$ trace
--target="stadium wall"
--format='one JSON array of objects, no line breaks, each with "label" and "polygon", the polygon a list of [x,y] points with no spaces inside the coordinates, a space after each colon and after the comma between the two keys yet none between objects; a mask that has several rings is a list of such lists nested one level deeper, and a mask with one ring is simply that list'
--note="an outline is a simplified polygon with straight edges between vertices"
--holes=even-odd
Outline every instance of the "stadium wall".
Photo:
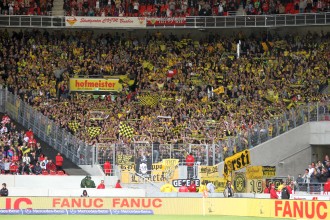
[{"label": "stadium wall", "polygon": [[[1,182],[7,183],[7,186],[15,187],[30,188],[36,188],[40,189],[45,188],[64,188],[68,189],[73,188],[71,189],[79,188],[81,181],[86,176],[50,176],[28,175],[1,175]],[[92,181],[93,179],[97,186],[103,179],[106,186],[115,186],[118,179],[116,176],[92,176]]]},{"label": "stadium wall", "polygon": [[[330,122],[326,121],[320,122],[312,122],[306,123],[300,126],[274,138],[250,149],[251,159],[251,165],[256,166],[276,166],[276,176],[296,176],[304,171],[313,160],[321,160],[324,156],[320,154],[317,159],[313,154],[313,145],[323,145],[325,148],[330,145]],[[219,173],[222,174],[223,170],[223,162],[219,166]]]},{"label": "stadium wall", "polygon": [[[33,214],[39,212],[44,214],[53,213],[56,209],[57,213],[74,215],[77,214],[106,214],[110,215],[127,214],[174,215],[216,215],[239,216],[287,218],[296,219],[330,219],[330,201],[319,201],[287,200],[256,199],[234,198],[79,198],[37,197],[30,198],[24,197],[12,197],[10,198],[0,198],[0,214],[12,214],[16,209],[18,214]],[[60,210],[66,210],[61,213]]]}]

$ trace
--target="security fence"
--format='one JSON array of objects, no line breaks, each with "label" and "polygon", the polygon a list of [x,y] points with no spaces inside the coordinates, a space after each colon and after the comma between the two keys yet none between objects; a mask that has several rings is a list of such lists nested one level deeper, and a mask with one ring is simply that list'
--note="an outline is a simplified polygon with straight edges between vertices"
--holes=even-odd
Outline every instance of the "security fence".
[{"label": "security fence", "polygon": [[330,106],[330,101],[314,103],[311,103],[293,108],[289,110],[284,110],[282,114],[275,116],[270,120],[265,120],[262,124],[255,125],[251,128],[242,129],[236,136],[232,136],[219,140],[210,139],[205,141],[205,144],[177,143],[165,144],[151,143],[146,141],[142,142],[122,143],[117,142],[102,144],[90,145],[79,139],[70,133],[63,127],[42,114],[25,102],[20,99],[20,97],[9,92],[5,89],[0,89],[0,108],[1,112],[7,112],[11,118],[20,123],[27,128],[32,128],[33,132],[41,139],[60,152],[75,163],[79,165],[84,165],[103,164],[107,159],[113,164],[118,164],[117,155],[131,155],[130,162],[133,163],[142,154],[148,156],[153,163],[159,162],[163,159],[179,159],[179,163],[184,163],[186,155],[191,152],[195,158],[195,162],[200,165],[214,165],[222,161],[227,157],[235,153],[245,149],[249,149],[301,125],[310,121],[319,121],[330,120],[330,116],[329,112]]},{"label": "security fence", "polygon": [[57,124],[53,121],[39,112],[30,105],[20,99],[20,97],[11,93],[5,89],[0,89],[0,100],[1,102],[0,107],[2,112],[6,112],[10,117],[21,124],[26,128],[31,128],[36,136],[60,152],[76,164],[81,165],[95,164],[95,147],[90,146],[77,138],[70,133],[64,128]]}]

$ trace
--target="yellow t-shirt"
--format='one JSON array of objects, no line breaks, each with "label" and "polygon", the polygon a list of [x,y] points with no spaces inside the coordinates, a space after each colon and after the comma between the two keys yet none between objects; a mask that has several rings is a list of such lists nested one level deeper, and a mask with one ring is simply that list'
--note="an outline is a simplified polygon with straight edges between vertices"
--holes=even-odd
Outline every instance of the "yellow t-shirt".
[{"label": "yellow t-shirt", "polygon": [[162,191],[160,192],[176,192],[177,191],[172,184],[168,183],[167,183],[163,185],[160,190]]}]

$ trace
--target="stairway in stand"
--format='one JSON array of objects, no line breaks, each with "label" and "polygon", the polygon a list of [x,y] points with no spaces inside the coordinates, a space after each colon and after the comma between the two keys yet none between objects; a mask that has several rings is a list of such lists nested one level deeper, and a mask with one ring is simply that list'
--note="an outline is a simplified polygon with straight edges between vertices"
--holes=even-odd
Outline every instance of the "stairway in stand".
[{"label": "stairway in stand", "polygon": [[54,0],[53,5],[52,12],[52,16],[64,16],[65,14],[63,9],[64,1],[62,0]]}]

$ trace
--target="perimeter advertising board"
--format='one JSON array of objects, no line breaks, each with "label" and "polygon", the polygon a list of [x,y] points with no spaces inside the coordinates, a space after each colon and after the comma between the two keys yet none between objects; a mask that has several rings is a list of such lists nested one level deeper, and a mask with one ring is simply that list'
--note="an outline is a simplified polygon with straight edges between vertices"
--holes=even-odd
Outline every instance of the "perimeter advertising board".
[{"label": "perimeter advertising board", "polygon": [[73,16],[66,16],[65,19],[65,25],[68,27],[72,27],[87,28],[91,27],[96,28],[94,27],[105,28],[145,28],[146,26],[146,18],[144,17],[95,17]]},{"label": "perimeter advertising board", "polygon": [[[244,216],[301,219],[330,219],[330,201],[314,201],[292,200],[253,199],[243,198],[149,198],[71,198],[43,197],[10,197],[0,199],[0,214],[31,214],[34,210],[40,214],[46,214],[54,212],[61,213],[61,210],[67,210],[61,214],[90,214],[101,212],[108,215],[115,214],[143,214],[170,215],[216,215],[239,216]],[[15,211],[20,209],[20,212]]]}]

